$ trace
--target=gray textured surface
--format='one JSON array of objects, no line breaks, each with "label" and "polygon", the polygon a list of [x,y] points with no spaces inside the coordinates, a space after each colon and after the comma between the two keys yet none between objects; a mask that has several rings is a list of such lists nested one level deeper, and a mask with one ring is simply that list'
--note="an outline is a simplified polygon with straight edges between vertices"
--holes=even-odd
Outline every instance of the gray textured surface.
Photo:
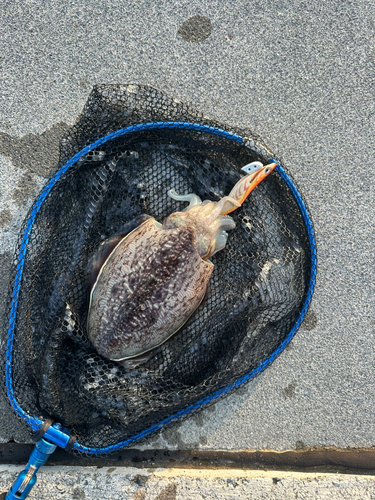
[{"label": "gray textured surface", "polygon": [[[6,271],[20,221],[37,191],[55,167],[56,142],[67,125],[74,123],[94,83],[140,83],[154,85],[225,123],[248,127],[258,133],[291,171],[309,205],[317,233],[319,257],[318,282],[309,317],[289,348],[254,382],[178,428],[165,431],[148,445],[184,448],[285,449],[324,445],[363,447],[375,445],[374,288],[374,184],[372,163],[374,126],[375,6],[372,2],[331,0],[323,3],[209,0],[152,1],[55,2],[47,0],[1,2],[3,21],[1,28],[2,79],[0,105],[0,246],[0,269]],[[203,42],[189,42],[176,35],[182,24],[195,14],[208,17],[213,31]],[[5,410],[0,418],[1,439],[24,439],[24,435]],[[1,300],[7,283],[5,271],[0,286]]]},{"label": "gray textured surface", "polygon": [[[115,467],[98,469],[94,467],[44,467],[40,473],[38,481],[29,495],[28,499],[48,500],[52,498],[80,500],[88,499],[93,500],[185,500],[202,500],[206,499],[229,500],[253,499],[262,500],[369,500],[375,497],[375,479],[370,476],[360,476],[331,474],[249,471],[225,469],[221,470],[173,469],[140,469]],[[22,469],[16,466],[0,466],[0,493],[7,488]]]}]

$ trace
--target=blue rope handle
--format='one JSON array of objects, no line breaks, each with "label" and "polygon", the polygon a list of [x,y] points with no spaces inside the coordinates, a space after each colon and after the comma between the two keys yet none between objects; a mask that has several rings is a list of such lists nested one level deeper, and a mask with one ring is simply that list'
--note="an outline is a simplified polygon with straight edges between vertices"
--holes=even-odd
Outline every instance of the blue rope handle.
[{"label": "blue rope handle", "polygon": [[[208,133],[229,139],[244,144],[246,139],[234,133],[210,126],[186,122],[150,122],[127,127],[109,134],[89,145],[77,153],[51,178],[42,191],[32,209],[24,231],[17,260],[17,269],[13,288],[8,330],[5,373],[7,393],[11,405],[18,415],[36,432],[43,425],[43,421],[36,416],[32,416],[21,408],[14,395],[12,375],[12,354],[19,296],[25,260],[27,253],[27,247],[32,231],[35,220],[42,205],[56,183],[80,158],[104,143],[121,136],[142,131],[156,129],[175,129],[192,130]],[[127,446],[161,428],[168,423],[177,419],[215,400],[254,377],[267,367],[287,346],[300,326],[310,304],[316,279],[316,247],[313,227],[306,207],[295,185],[279,163],[276,169],[292,192],[299,206],[307,231],[310,247],[311,269],[309,287],[299,316],[289,334],[275,351],[255,369],[234,382],[184,409],[127,440],[108,447],[98,448],[87,447],[75,442],[73,449],[88,454],[106,454]],[[270,161],[278,162],[272,158]]]}]

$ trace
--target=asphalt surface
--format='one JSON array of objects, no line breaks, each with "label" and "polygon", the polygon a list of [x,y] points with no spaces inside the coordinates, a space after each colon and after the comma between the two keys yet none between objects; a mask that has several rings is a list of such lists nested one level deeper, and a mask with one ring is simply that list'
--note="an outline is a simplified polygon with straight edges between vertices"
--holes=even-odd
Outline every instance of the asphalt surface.
[{"label": "asphalt surface", "polygon": [[[227,449],[295,449],[313,446],[368,447],[375,445],[374,288],[374,168],[372,164],[374,131],[375,7],[372,2],[331,0],[325,2],[209,0],[141,1],[65,1],[33,0],[6,2],[0,2],[3,20],[0,29],[1,90],[0,95],[0,313],[4,314],[5,291],[8,285],[9,264],[20,223],[37,192],[56,167],[59,136],[75,121],[95,83],[140,83],[155,86],[226,124],[248,128],[259,134],[290,171],[307,201],[316,231],[319,261],[317,285],[309,315],[289,348],[259,377],[244,388],[176,428],[164,431],[144,447]],[[0,439],[24,441],[26,433],[0,401]]]}]

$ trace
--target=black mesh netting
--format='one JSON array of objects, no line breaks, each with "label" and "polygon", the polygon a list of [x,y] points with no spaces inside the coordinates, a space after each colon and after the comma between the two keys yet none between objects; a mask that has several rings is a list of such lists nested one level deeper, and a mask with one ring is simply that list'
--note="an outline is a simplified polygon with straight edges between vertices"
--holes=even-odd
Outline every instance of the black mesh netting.
[{"label": "black mesh netting", "polygon": [[[230,232],[226,248],[212,258],[215,268],[210,281],[208,298],[179,332],[159,348],[149,361],[132,369],[127,369],[98,355],[86,336],[89,282],[87,263],[99,244],[139,214],[149,214],[160,222],[171,213],[187,205],[168,198],[167,191],[173,187],[178,193],[195,193],[203,199],[217,200],[228,193],[242,174],[241,167],[257,159],[266,163],[270,155],[257,138],[247,132],[241,134],[250,139],[246,147],[229,139],[198,131],[159,129],[134,133],[108,141],[76,162],[55,185],[37,215],[29,241],[18,306],[13,355],[13,388],[18,404],[30,414],[55,419],[71,430],[81,444],[92,447],[108,446],[128,438],[234,381],[255,368],[273,352],[287,336],[300,312],[310,279],[310,250],[304,222],[294,196],[276,170],[257,187],[241,208],[232,213],[237,228]],[[154,121],[181,121],[220,126],[183,104],[148,86],[95,86],[79,119],[62,143],[61,165],[88,144],[109,133],[133,124]]]}]

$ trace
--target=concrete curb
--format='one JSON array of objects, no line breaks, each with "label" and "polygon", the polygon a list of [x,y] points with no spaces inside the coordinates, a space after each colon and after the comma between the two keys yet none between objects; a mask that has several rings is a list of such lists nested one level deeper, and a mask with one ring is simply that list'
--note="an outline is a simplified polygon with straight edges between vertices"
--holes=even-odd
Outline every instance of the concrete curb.
[{"label": "concrete curb", "polygon": [[[65,499],[118,500],[200,500],[207,499],[230,500],[249,499],[286,500],[335,499],[366,500],[375,498],[375,477],[353,475],[242,470],[234,469],[155,469],[141,470],[133,468],[111,467],[63,467],[44,467],[39,474],[38,481],[29,496],[30,500],[34,499],[45,500],[53,498]],[[0,469],[0,492],[5,491],[23,468],[19,466],[3,465]]]}]

